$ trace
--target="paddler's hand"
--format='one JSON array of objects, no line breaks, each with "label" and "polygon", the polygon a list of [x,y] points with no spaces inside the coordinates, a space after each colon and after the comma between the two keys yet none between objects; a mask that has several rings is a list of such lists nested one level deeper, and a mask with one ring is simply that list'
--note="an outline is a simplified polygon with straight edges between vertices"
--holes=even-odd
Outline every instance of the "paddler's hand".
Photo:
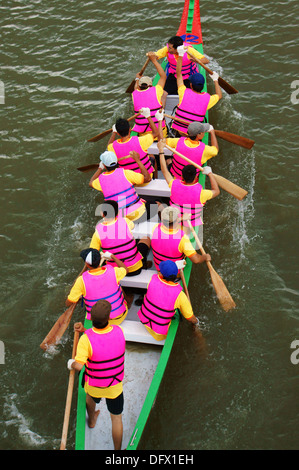
[{"label": "paddler's hand", "polygon": [[130,157],[134,159],[136,162],[140,161],[140,156],[138,152],[134,151],[130,151],[129,156],[130,154]]},{"label": "paddler's hand", "polygon": [[147,55],[149,59],[153,62],[157,60],[157,55],[154,53],[156,52],[150,51],[145,55]]},{"label": "paddler's hand", "polygon": [[175,263],[178,269],[181,270],[179,269],[184,269],[186,265],[186,261],[184,260],[179,260],[175,261]]},{"label": "paddler's hand", "polygon": [[79,331],[77,332],[82,333],[86,330],[85,329],[83,325],[82,322],[76,322],[74,325],[74,331]]},{"label": "paddler's hand", "polygon": [[211,261],[211,257],[210,254],[206,254],[202,255],[204,259],[203,261],[207,261],[205,262],[210,261]]},{"label": "paddler's hand", "polygon": [[162,109],[163,110],[158,110],[155,115],[155,117],[158,121],[162,121],[164,118],[164,110]]},{"label": "paddler's hand", "polygon": [[219,74],[217,72],[213,71],[213,72],[210,76],[210,78],[214,81],[218,81],[219,77]]},{"label": "paddler's hand", "polygon": [[189,48],[183,45],[177,47],[177,52],[180,57],[183,57],[186,52],[187,52],[188,49]]},{"label": "paddler's hand", "polygon": [[201,170],[202,172],[202,174],[206,175],[210,175],[208,174],[212,173],[212,170],[210,166],[206,166]]},{"label": "paddler's hand", "polygon": [[101,252],[101,259],[107,260],[111,260],[112,254],[111,252],[107,251],[105,252]]},{"label": "paddler's hand", "polygon": [[139,110],[140,114],[146,118],[149,118],[151,114],[150,113],[150,108],[144,107]]}]

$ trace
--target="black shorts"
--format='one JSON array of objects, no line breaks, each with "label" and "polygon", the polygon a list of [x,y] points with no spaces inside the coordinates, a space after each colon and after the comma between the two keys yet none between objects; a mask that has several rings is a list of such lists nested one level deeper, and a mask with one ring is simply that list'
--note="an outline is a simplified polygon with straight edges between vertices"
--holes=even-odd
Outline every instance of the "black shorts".
[{"label": "black shorts", "polygon": [[[122,414],[123,410],[124,400],[123,391],[119,396],[113,399],[107,398],[106,399],[106,404],[109,412],[114,415],[118,415]],[[96,397],[91,397],[94,401],[96,403],[100,403],[101,399]]]},{"label": "black shorts", "polygon": [[135,276],[141,273],[142,269],[144,269],[146,266],[147,258],[149,251],[149,249],[148,245],[142,242],[138,242],[140,243],[137,243],[137,248],[138,252],[143,256],[142,264],[143,263],[142,267],[135,271],[128,273],[127,273],[126,277]]},{"label": "black shorts", "polygon": [[[165,86],[164,87],[164,91],[165,91],[170,95],[177,95],[178,93],[177,86],[177,82],[176,78],[174,74],[169,74],[166,80]],[[190,88],[190,83],[189,79],[185,79],[187,80],[184,80],[184,85],[188,88]]]}]

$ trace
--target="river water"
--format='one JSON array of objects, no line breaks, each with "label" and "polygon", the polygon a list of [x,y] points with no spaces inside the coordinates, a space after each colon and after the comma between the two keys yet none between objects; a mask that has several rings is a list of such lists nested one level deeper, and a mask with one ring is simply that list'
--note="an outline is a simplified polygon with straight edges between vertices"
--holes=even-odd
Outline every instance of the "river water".
[{"label": "river water", "polygon": [[[242,202],[223,192],[205,207],[204,249],[211,254],[213,266],[223,279],[237,305],[234,311],[225,313],[218,303],[206,265],[194,266],[189,286],[193,308],[200,319],[206,349],[200,347],[186,322],[182,322],[161,388],[141,443],[142,449],[224,449],[298,449],[298,400],[299,364],[291,362],[292,342],[299,339],[297,254],[298,250],[298,93],[298,1],[232,0],[201,2],[204,49],[210,60],[210,66],[239,91],[237,95],[224,94],[223,100],[209,114],[215,128],[252,138],[256,143],[250,151],[219,139],[220,153],[211,164],[214,171],[249,191]],[[5,100],[1,102],[0,243],[2,267],[1,284],[1,322],[0,339],[6,353],[1,357],[0,422],[0,449],[59,449],[68,379],[67,361],[71,356],[73,334],[70,328],[59,346],[50,353],[44,353],[38,346],[63,310],[65,298],[82,265],[79,252],[89,244],[95,225],[94,210],[99,199],[88,187],[89,174],[80,173],[75,168],[97,161],[107,142],[87,143],[88,138],[111,127],[117,116],[132,116],[131,97],[124,92],[145,61],[145,52],[159,48],[177,31],[183,8],[183,1],[148,0],[69,2],[32,0],[6,1],[1,7],[1,80],[5,88]],[[75,393],[69,430],[67,449],[75,448]],[[79,309],[72,320],[81,320]]]}]

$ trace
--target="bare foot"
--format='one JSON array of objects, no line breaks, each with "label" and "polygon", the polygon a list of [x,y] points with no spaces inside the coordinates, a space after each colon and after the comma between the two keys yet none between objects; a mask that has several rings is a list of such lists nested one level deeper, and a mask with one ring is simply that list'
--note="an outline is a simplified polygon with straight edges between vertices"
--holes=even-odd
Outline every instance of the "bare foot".
[{"label": "bare foot", "polygon": [[92,420],[90,417],[88,420],[88,427],[90,428],[94,428],[96,424],[97,419],[100,412],[100,410],[96,410],[98,411],[95,411]]}]

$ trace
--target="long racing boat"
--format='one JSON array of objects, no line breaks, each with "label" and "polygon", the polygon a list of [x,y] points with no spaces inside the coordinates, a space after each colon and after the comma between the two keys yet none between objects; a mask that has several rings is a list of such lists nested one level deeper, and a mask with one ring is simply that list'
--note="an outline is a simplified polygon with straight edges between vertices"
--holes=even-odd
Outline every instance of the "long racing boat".
[{"label": "long racing boat", "polygon": [[[141,323],[137,315],[138,308],[133,301],[126,318],[121,324],[126,340],[125,367],[125,377],[123,383],[125,401],[123,415],[123,449],[136,450],[139,444],[161,384],[178,330],[181,313],[177,311],[172,321],[165,341],[156,341],[147,331]],[[79,378],[77,406],[76,441],[75,446],[76,450],[113,450],[110,416],[103,399],[100,405],[100,414],[95,428],[90,429],[87,424],[86,395],[81,384],[83,369]],[[185,0],[184,7],[177,35],[181,36],[185,42],[189,43],[202,54],[203,48],[200,18],[199,0]],[[170,190],[160,171],[158,177],[145,186],[135,188],[140,195],[144,195],[166,197],[170,197]],[[132,277],[126,277],[120,282],[123,287],[131,287],[135,289],[146,289],[151,277],[156,271],[153,264],[153,269],[143,270],[139,275]],[[152,228],[158,221],[155,217],[142,223],[135,222],[134,235],[137,238],[150,233]],[[171,115],[178,102],[178,95],[167,96],[165,113]],[[190,278],[192,263],[187,259],[184,275],[187,286]],[[159,154],[155,142],[148,152],[154,154]],[[92,325],[91,321],[85,320],[84,326],[89,329]],[[205,177],[200,173],[200,182],[204,187]],[[203,237],[201,228],[198,235],[201,242]],[[205,76],[205,70],[199,67],[199,71]],[[153,85],[158,81],[160,76],[156,76]],[[168,118],[167,123],[170,130],[171,122]],[[197,246],[195,240],[191,239],[193,246]],[[167,60],[165,59],[162,65],[166,66]],[[206,134],[204,142],[208,143]],[[205,121],[208,122],[208,114]]]}]

